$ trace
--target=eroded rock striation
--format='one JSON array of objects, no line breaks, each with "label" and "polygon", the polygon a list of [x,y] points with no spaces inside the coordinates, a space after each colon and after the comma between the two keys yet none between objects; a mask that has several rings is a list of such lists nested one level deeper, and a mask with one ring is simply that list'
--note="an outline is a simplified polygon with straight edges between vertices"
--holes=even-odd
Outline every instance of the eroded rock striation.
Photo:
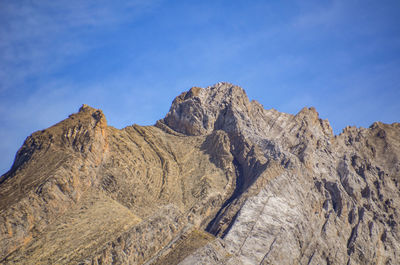
[{"label": "eroded rock striation", "polygon": [[103,112],[85,105],[77,112],[58,124],[29,136],[17,154],[12,169],[0,178],[0,263],[5,264],[398,264],[400,259],[399,211],[400,207],[400,124],[373,123],[369,129],[348,127],[339,135],[334,135],[328,121],[320,119],[315,108],[303,108],[296,116],[265,108],[255,100],[250,102],[242,88],[228,83],[220,83],[206,88],[194,87],[175,98],[167,115],[153,126],[129,126],[120,130],[108,126]]}]

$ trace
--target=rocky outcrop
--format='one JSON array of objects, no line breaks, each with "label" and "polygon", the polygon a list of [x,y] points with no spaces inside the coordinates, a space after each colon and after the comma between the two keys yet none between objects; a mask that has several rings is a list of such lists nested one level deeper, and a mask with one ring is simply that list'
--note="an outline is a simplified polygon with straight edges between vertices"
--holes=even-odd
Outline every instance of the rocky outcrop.
[{"label": "rocky outcrop", "polygon": [[121,130],[107,126],[105,118],[101,111],[85,106],[76,114],[54,126],[29,136],[18,152],[12,169],[0,178],[0,261],[5,264],[257,264],[396,264],[400,258],[399,223],[400,191],[400,124],[373,123],[369,129],[348,127],[339,135],[334,135],[328,121],[320,119],[315,108],[305,108],[295,115],[281,113],[273,109],[267,110],[257,101],[249,101],[243,89],[227,82],[204,88],[194,87],[176,98],[165,118],[157,122],[155,126],[129,126]]},{"label": "rocky outcrop", "polygon": [[11,170],[1,177],[0,202],[0,239],[1,245],[0,252],[2,259],[10,253],[30,243],[61,215],[77,202],[85,191],[95,182],[98,168],[108,151],[107,130],[107,123],[102,112],[83,105],[78,114],[73,114],[67,119],[48,129],[37,132],[28,137],[17,154]]}]

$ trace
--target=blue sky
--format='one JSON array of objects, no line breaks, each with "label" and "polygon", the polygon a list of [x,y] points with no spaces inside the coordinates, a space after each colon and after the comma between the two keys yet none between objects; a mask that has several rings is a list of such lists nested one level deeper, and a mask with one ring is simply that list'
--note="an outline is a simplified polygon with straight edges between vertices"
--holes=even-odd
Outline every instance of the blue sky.
[{"label": "blue sky", "polygon": [[101,0],[93,1],[1,0],[0,8],[0,175],[10,168],[16,152],[28,135],[37,130],[46,128],[76,112],[83,103],[103,110],[110,125],[120,128],[133,124],[150,125],[166,114],[174,97],[193,86],[205,87],[221,81],[226,81],[242,86],[250,98],[258,100],[264,107],[295,114],[304,106],[315,106],[321,117],[329,120],[336,134],[347,125],[368,126],[376,120],[391,123],[400,120],[400,0],[279,1],[275,0],[254,1],[167,1],[159,0],[109,1]]}]

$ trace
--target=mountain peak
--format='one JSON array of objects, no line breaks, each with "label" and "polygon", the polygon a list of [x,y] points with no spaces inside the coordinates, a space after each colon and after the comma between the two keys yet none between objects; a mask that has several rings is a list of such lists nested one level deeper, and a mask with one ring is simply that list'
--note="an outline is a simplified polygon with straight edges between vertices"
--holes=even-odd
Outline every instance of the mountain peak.
[{"label": "mountain peak", "polygon": [[[164,119],[160,121],[169,127],[178,132],[188,135],[196,135],[209,134],[215,129],[222,129],[228,131],[237,130],[236,120],[244,118],[249,119],[248,115],[250,111],[250,102],[245,92],[241,87],[225,82],[221,82],[206,88],[193,87],[188,91],[183,93],[175,98],[168,113]],[[237,117],[233,112],[236,114],[241,111],[241,118]]]}]

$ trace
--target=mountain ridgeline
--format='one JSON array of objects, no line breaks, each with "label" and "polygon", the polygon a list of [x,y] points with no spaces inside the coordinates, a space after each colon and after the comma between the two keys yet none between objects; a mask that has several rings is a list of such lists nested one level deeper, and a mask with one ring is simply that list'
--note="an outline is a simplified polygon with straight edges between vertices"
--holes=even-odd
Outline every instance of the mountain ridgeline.
[{"label": "mountain ridgeline", "polygon": [[175,98],[167,115],[153,126],[129,126],[120,130],[109,126],[102,111],[83,105],[78,112],[50,128],[31,134],[18,151],[12,168],[0,178],[0,264],[243,264],[399,264],[400,258],[400,123],[386,124],[377,121],[368,128],[346,127],[340,135],[334,135],[328,121],[320,119],[315,108],[305,108],[295,115],[283,113],[273,109],[266,110],[258,101],[250,101],[242,88],[228,83],[220,83],[206,88],[194,87]]}]

